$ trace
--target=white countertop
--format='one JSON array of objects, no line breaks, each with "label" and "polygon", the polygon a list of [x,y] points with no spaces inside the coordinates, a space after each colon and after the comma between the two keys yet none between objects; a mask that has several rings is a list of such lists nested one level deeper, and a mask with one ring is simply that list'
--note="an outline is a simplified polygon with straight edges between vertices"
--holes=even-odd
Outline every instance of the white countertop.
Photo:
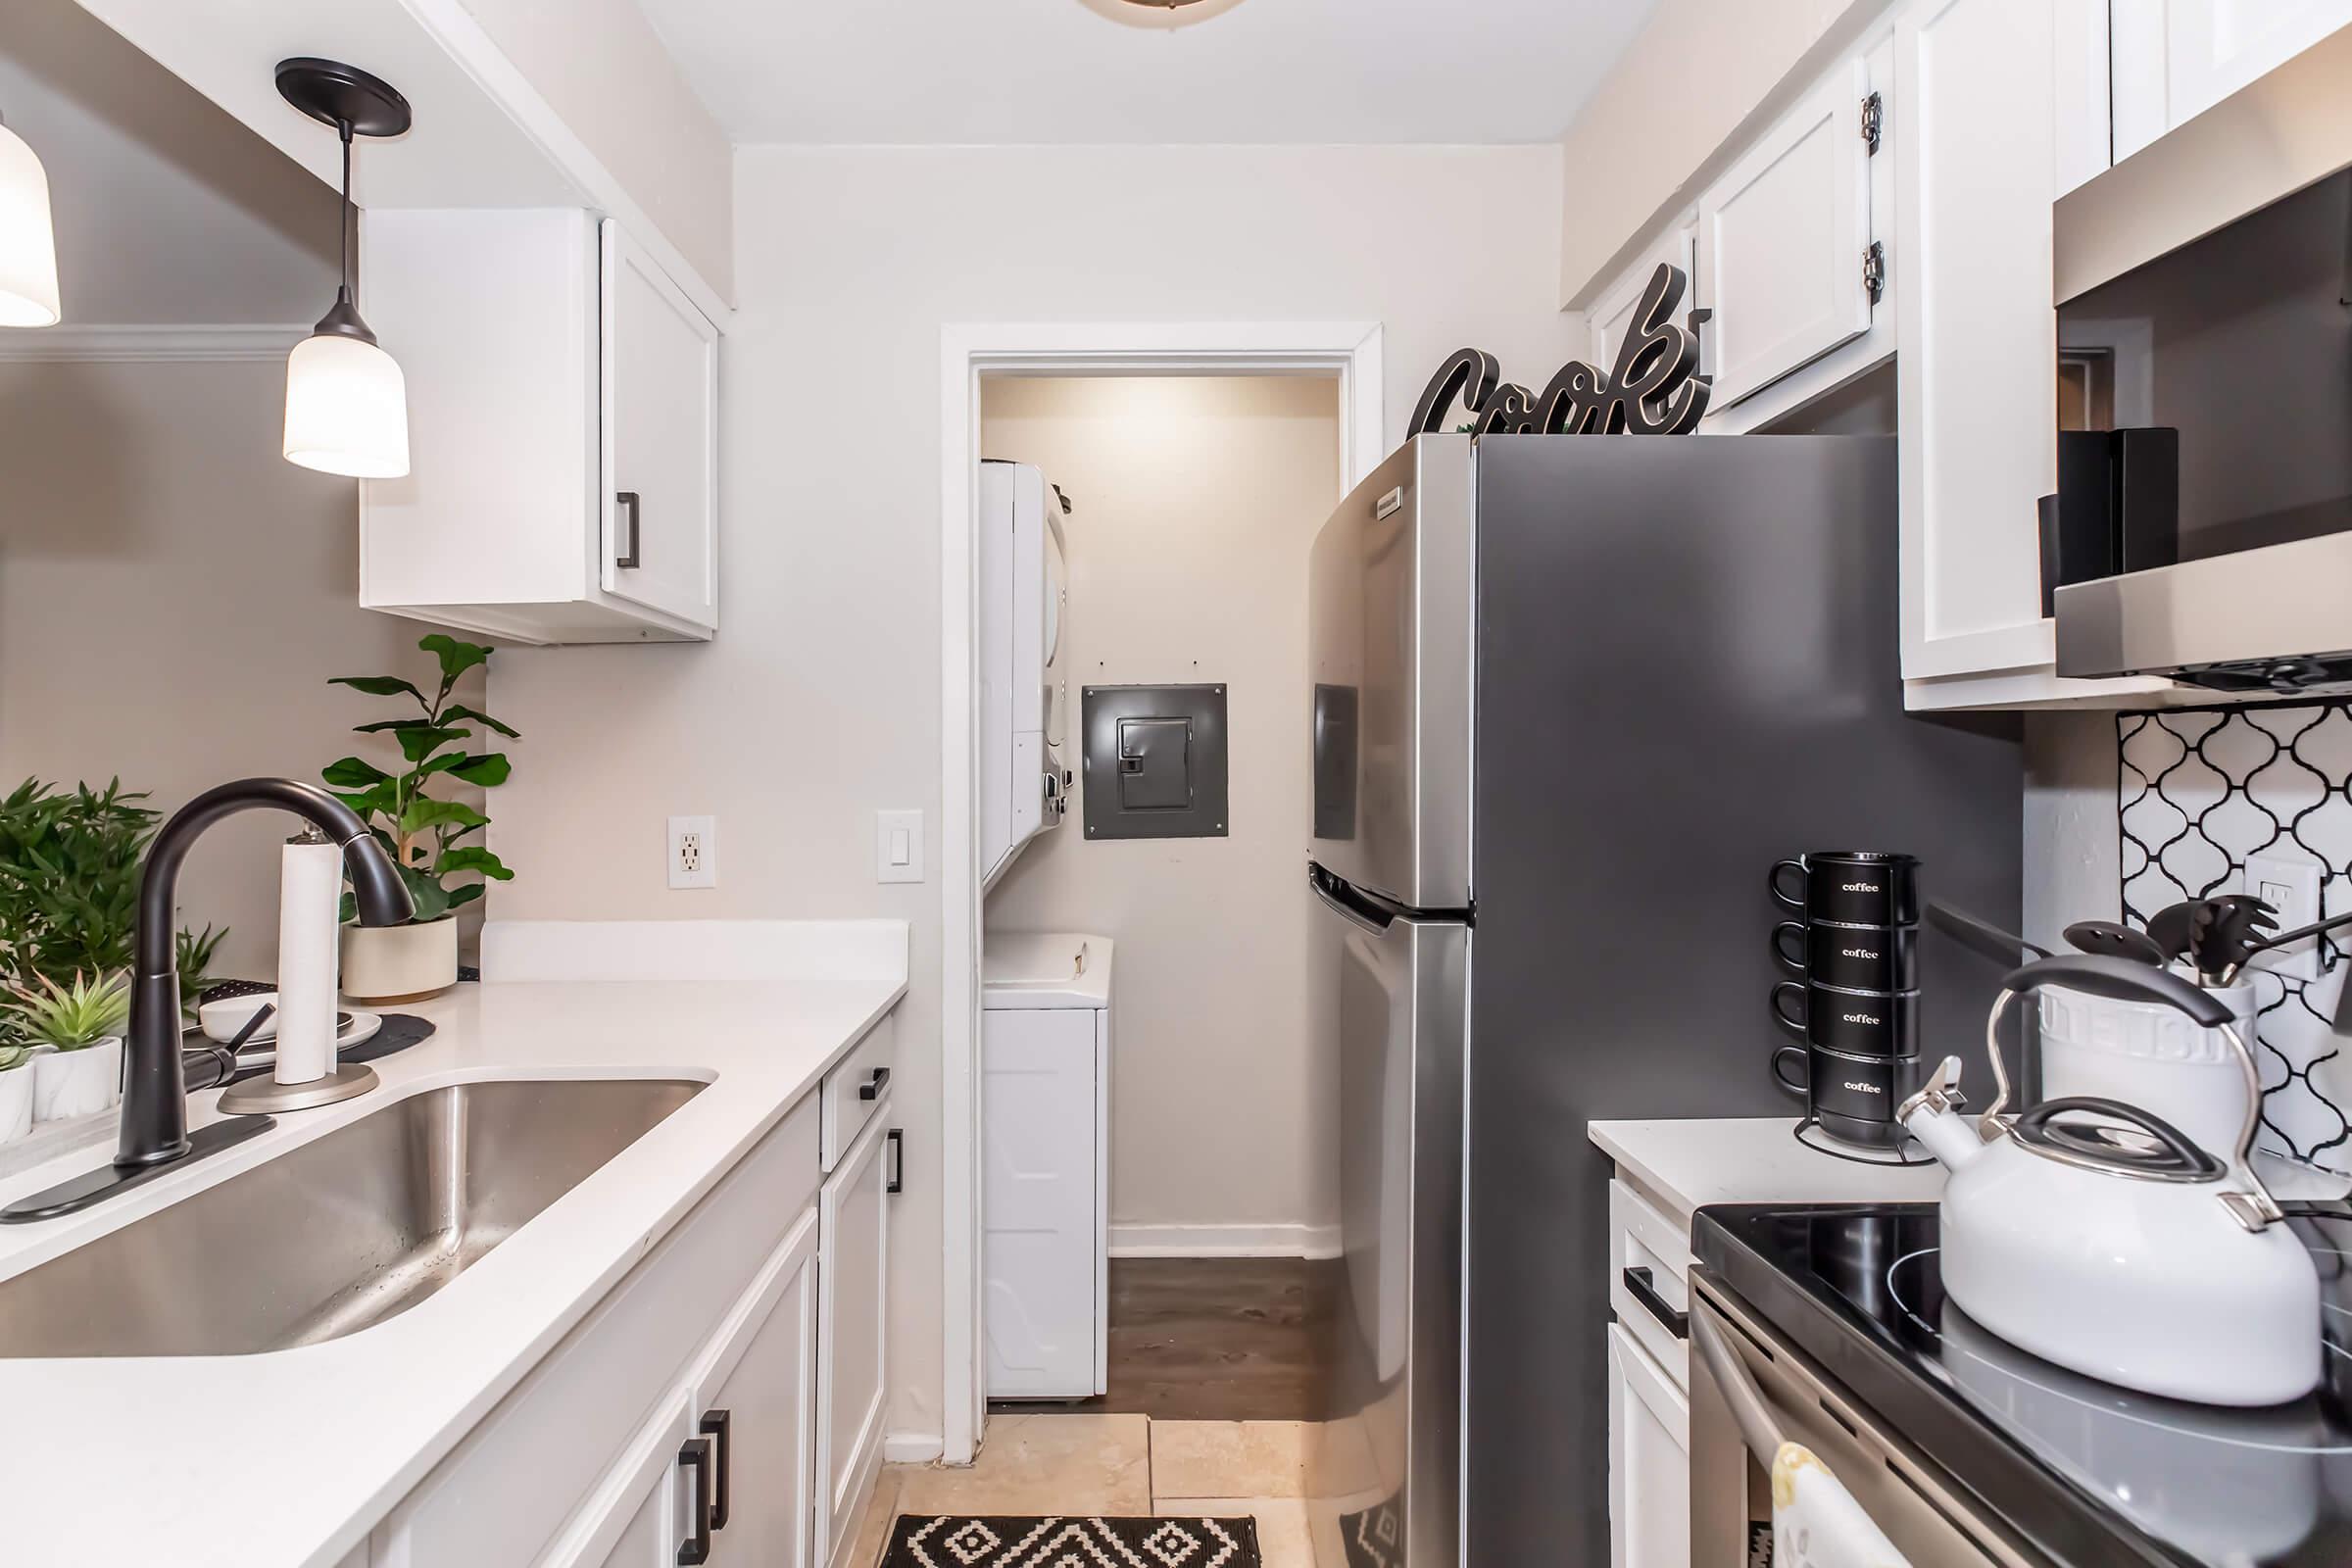
[{"label": "white countertop", "polygon": [[1708,1204],[1765,1202],[1806,1203],[1934,1201],[1941,1196],[1945,1170],[1936,1163],[1903,1168],[1866,1164],[1814,1151],[1794,1139],[1795,1118],[1716,1118],[1708,1119],[1594,1121],[1588,1126],[1591,1140],[1686,1226],[1694,1209]]},{"label": "white countertop", "polygon": [[[894,964],[863,962],[784,980],[469,985],[405,1010],[432,1019],[439,1032],[422,1044],[374,1063],[383,1088],[336,1106],[281,1116],[270,1132],[74,1217],[0,1229],[1,1279],[419,1091],[465,1080],[509,1077],[698,1077],[710,1086],[432,1297],[399,1316],[336,1342],[249,1356],[0,1361],[0,1553],[9,1563],[143,1563],[248,1568],[335,1565],[906,992],[904,933]],[[0,1181],[0,1201],[42,1189],[104,1160],[106,1148],[64,1156]],[[190,1097],[192,1126],[218,1119],[215,1091]]]}]

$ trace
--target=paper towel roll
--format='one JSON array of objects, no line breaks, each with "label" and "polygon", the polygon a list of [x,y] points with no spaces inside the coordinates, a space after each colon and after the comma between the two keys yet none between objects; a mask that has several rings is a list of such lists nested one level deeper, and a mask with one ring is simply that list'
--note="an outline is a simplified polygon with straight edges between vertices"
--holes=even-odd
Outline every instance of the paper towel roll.
[{"label": "paper towel roll", "polygon": [[342,851],[314,830],[282,847],[281,894],[274,1081],[281,1084],[309,1083],[334,1070],[338,981],[339,908],[343,878]]}]

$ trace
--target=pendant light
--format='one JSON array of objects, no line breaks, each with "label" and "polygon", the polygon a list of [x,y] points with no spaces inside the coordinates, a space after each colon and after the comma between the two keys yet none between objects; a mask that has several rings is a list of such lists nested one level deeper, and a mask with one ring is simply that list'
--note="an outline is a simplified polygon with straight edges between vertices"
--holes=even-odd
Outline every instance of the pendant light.
[{"label": "pendant light", "polygon": [[407,100],[381,79],[350,66],[311,57],[283,60],[276,69],[277,89],[295,108],[337,130],[342,144],[342,184],[338,214],[342,239],[342,270],[337,299],[310,336],[293,349],[288,359],[283,452],[289,462],[317,470],[364,478],[399,477],[410,471],[404,376],[396,361],[380,347],[356,309],[350,249],[350,196],[353,136],[402,135],[412,123]]},{"label": "pendant light", "polygon": [[0,327],[36,328],[56,324],[61,318],[53,224],[47,178],[42,165],[32,148],[5,124],[0,122]]}]

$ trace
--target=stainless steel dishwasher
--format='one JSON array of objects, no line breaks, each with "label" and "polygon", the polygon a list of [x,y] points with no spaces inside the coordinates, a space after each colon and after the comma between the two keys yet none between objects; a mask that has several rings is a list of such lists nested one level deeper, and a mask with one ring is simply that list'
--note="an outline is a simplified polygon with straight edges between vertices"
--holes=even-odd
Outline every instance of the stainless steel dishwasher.
[{"label": "stainless steel dishwasher", "polygon": [[1717,1279],[1701,1267],[1690,1272],[1690,1568],[1755,1568],[1771,1562],[1771,1461],[1784,1441],[1798,1444],[1821,1459],[1914,1568],[2053,1568],[2052,1563],[1971,1504],[1955,1484],[1791,1344],[1777,1336]]}]

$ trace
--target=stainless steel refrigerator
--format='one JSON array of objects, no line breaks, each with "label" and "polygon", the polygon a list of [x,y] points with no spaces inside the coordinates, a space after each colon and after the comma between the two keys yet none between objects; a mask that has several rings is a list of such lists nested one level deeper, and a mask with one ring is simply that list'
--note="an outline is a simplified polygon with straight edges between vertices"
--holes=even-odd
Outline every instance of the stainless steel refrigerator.
[{"label": "stainless steel refrigerator", "polygon": [[[1855,436],[1437,436],[1416,437],[1356,488],[1316,537],[1309,563],[1314,809],[1308,880],[1325,906],[1311,954],[1310,1013],[1337,1126],[1343,1248],[1327,1433],[1310,1475],[1320,1568],[1495,1568],[1607,1562],[1606,1161],[1586,1140],[1591,1119],[1797,1114],[1771,1075],[1768,867],[1809,849],[1901,849],[1924,858],[1929,892],[1998,919],[2020,907],[2022,763],[2016,719],[1908,715],[1898,673],[1895,443]],[[1980,1026],[1994,976],[1930,939],[1924,1050],[1954,1045]]]}]

